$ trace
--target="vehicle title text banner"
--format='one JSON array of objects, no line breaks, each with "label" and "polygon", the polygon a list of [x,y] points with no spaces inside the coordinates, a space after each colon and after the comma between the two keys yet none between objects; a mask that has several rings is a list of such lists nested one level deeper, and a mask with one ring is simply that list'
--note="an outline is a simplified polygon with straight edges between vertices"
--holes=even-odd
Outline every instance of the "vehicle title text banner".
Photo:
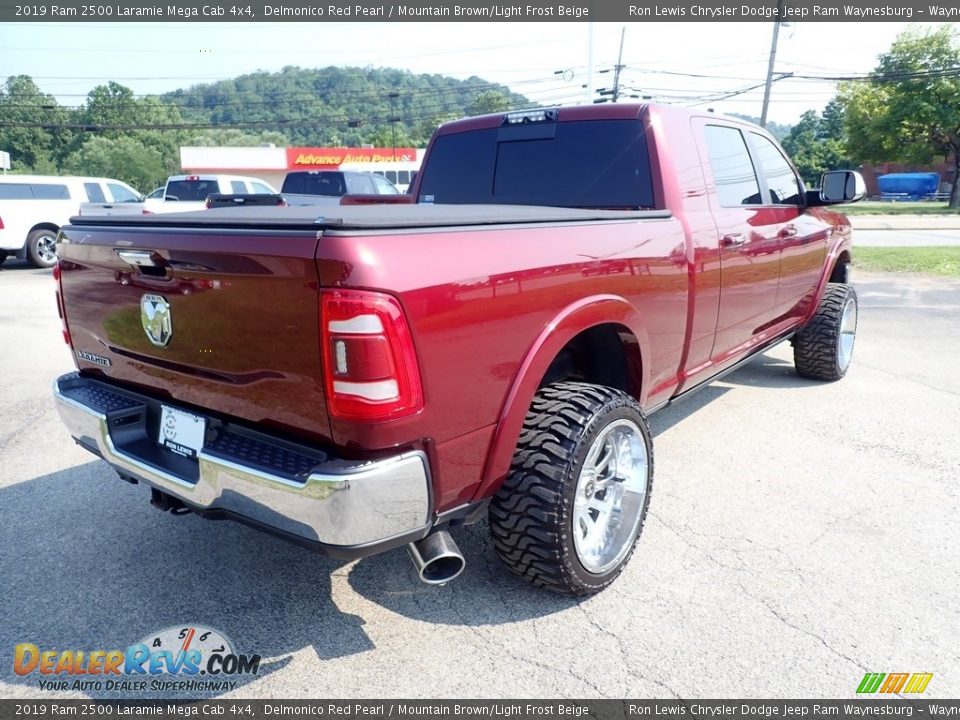
[{"label": "vehicle title text banner", "polygon": [[451,700],[216,700],[56,700],[48,697],[32,700],[0,700],[0,716],[6,720],[21,718],[40,720],[85,715],[102,720],[118,720],[139,717],[165,718],[216,717],[225,720],[237,718],[352,718],[356,720],[379,720],[383,718],[539,718],[544,719],[589,718],[593,720],[630,720],[649,717],[683,717],[689,720],[704,719],[773,718],[954,717],[960,712],[960,700],[904,699],[905,698],[834,700]]},{"label": "vehicle title text banner", "polygon": [[146,0],[125,0],[121,3],[99,2],[95,0],[37,0],[33,2],[15,2],[0,0],[0,21],[7,22],[228,22],[299,21],[330,22],[497,21],[502,22],[567,21],[636,22],[681,21],[703,22],[734,21],[772,22],[776,20],[814,22],[914,21],[919,22],[954,21],[960,18],[960,6],[953,0],[744,0],[526,0],[515,4],[478,0],[439,0],[398,2],[386,0],[292,0],[217,2],[209,0],[180,0],[174,3]]}]

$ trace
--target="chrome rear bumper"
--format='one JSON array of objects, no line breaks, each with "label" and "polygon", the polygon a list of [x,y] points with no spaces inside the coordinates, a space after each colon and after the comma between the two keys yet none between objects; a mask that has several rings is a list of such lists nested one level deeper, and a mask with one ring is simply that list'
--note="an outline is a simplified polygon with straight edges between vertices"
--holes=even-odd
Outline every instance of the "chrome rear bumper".
[{"label": "chrome rear bumper", "polygon": [[[367,463],[331,458],[327,453],[215,420],[216,443],[208,440],[196,459],[185,458],[156,444],[160,401],[72,373],[55,380],[54,395],[61,418],[78,444],[102,457],[122,475],[129,476],[169,494],[202,513],[232,517],[342,555],[364,555],[404,543],[428,533],[431,517],[429,472],[426,457],[422,451],[411,451]],[[268,458],[275,468],[248,460]]]}]

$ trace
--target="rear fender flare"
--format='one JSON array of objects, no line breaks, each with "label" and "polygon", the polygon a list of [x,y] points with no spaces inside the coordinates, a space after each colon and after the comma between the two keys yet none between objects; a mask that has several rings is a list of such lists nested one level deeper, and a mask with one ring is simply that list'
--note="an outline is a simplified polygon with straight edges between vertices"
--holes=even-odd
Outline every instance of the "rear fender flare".
[{"label": "rear fender flare", "polygon": [[645,406],[648,373],[649,341],[638,312],[626,299],[615,295],[596,295],[581,299],[567,306],[546,325],[527,351],[506,395],[486,459],[481,481],[474,499],[489,497],[496,491],[509,469],[524,419],[539,386],[552,362],[569,341],[583,331],[595,326],[612,323],[622,325],[632,332],[639,345],[642,375],[640,405]]}]

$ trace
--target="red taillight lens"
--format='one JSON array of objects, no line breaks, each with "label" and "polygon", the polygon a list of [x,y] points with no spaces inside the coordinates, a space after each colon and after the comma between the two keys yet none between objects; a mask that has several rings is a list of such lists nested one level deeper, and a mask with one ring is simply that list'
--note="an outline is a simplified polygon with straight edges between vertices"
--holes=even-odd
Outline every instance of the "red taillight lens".
[{"label": "red taillight lens", "polygon": [[4,229],[4,224],[1,216],[0,218],[0,230]]},{"label": "red taillight lens", "polygon": [[64,341],[67,345],[72,347],[72,342],[66,322],[66,318],[63,304],[61,291],[62,287],[60,282],[62,273],[61,263],[58,261],[53,267],[52,274],[56,285],[55,296],[58,314],[61,320],[62,328],[62,334]]},{"label": "red taillight lens", "polygon": [[321,290],[321,332],[328,405],[332,416],[343,419],[374,421],[392,419],[418,412],[423,406],[423,395],[412,335],[401,307],[396,299],[383,293],[351,290]]}]

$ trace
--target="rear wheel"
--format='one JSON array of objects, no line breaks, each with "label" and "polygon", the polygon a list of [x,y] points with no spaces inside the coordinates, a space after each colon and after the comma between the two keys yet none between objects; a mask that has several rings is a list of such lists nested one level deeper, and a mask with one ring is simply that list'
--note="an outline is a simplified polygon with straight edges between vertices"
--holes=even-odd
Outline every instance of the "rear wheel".
[{"label": "rear wheel", "polygon": [[648,504],[653,474],[652,442],[646,419],[636,401],[618,390],[589,384],[564,382],[547,385],[538,392],[527,414],[510,473],[490,505],[490,527],[496,551],[510,569],[534,584],[562,594],[587,595],[598,592],[614,581],[628,562],[642,528]]},{"label": "rear wheel", "polygon": [[833,382],[843,377],[849,368],[856,336],[858,316],[858,302],[856,293],[851,286],[837,283],[829,283],[823,298],[815,314],[808,324],[798,331],[794,339],[794,360],[797,371],[801,376]]},{"label": "rear wheel", "polygon": [[53,266],[57,261],[56,248],[56,231],[48,229],[39,229],[31,232],[27,239],[27,259],[33,266],[45,268]]}]

